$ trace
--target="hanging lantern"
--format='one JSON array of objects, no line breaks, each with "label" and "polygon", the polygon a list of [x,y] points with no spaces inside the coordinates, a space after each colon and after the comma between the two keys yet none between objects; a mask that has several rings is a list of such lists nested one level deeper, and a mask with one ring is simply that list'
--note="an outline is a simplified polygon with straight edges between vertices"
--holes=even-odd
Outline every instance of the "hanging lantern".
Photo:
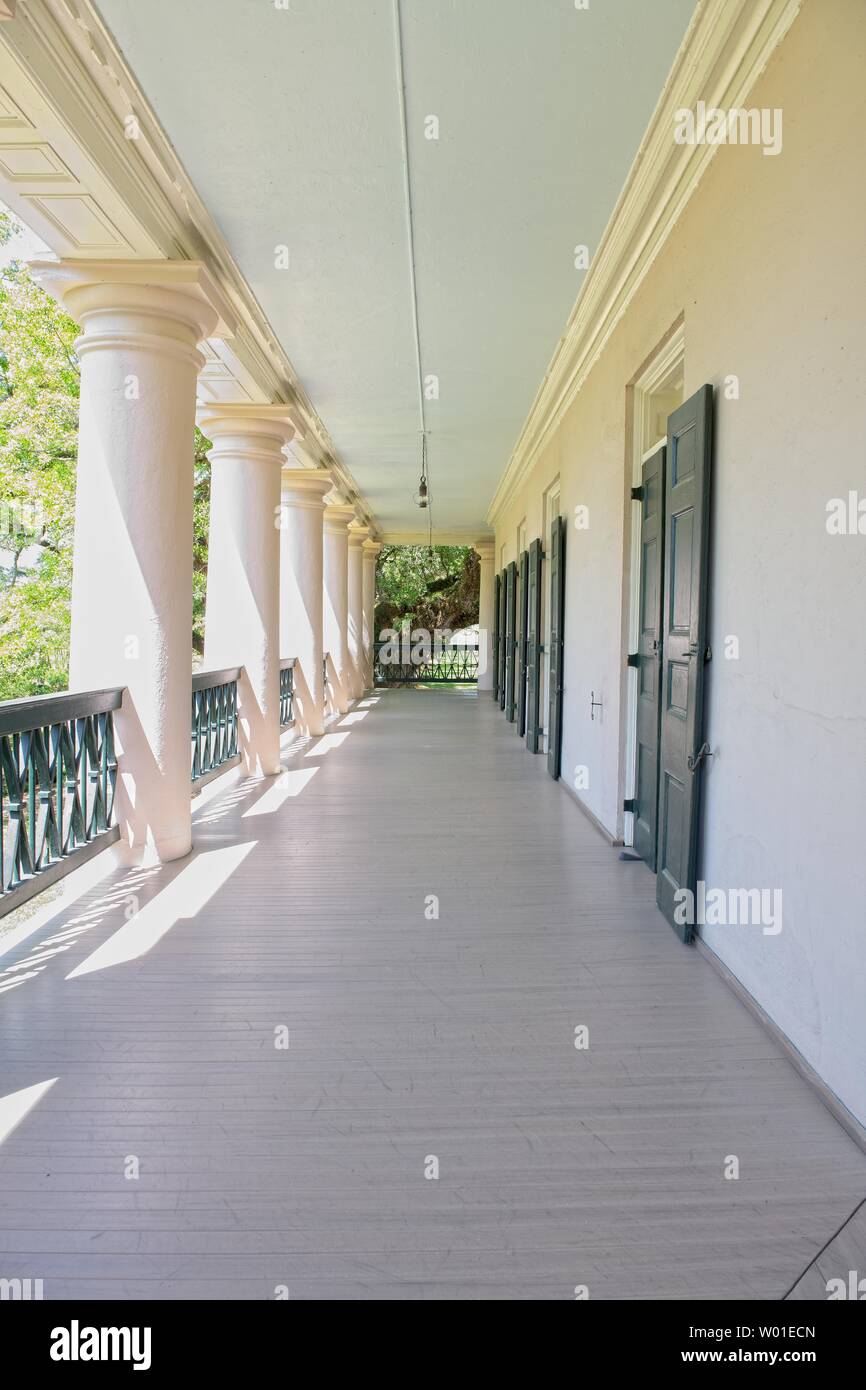
[{"label": "hanging lantern", "polygon": [[414,499],[419,508],[426,509],[429,504],[429,499],[427,473],[427,456],[426,433],[422,431],[422,463],[419,487]]}]

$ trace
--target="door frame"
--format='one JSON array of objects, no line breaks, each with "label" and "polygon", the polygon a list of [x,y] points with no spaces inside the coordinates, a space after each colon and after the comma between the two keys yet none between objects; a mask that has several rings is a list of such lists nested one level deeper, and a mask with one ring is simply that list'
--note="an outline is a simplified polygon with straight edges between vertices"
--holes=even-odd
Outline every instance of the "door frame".
[{"label": "door frame", "polygon": [[[547,754],[549,733],[550,667],[551,606],[548,586],[545,581],[542,588],[541,617],[540,704],[541,751]],[[542,555],[544,560],[548,559],[550,550],[552,525],[561,518],[561,480],[558,474],[544,492],[542,500]],[[555,516],[551,514],[554,502],[557,507]]]},{"label": "door frame", "polygon": [[[627,388],[627,412],[630,416],[630,427],[627,433],[626,494],[626,551],[628,562],[623,589],[623,638],[621,708],[623,712],[620,743],[622,756],[619,805],[636,796],[636,778],[638,698],[637,669],[628,667],[627,656],[637,650],[639,632],[641,513],[639,502],[632,499],[632,489],[641,486],[643,464],[666,439],[666,433],[658,433],[649,420],[652,399],[683,376],[685,349],[684,320],[680,318],[642,366]],[[621,838],[624,846],[634,845],[634,814],[621,809]]]},{"label": "door frame", "polygon": [[516,636],[517,602],[517,564],[512,560],[506,567],[505,574],[506,592],[505,615],[505,714],[508,722],[514,722],[515,716],[516,662],[517,649]]},{"label": "door frame", "polygon": [[548,725],[547,756],[548,772],[554,780],[559,780],[561,769],[564,663],[564,631],[566,584],[566,545],[567,529],[561,513],[552,521],[549,548],[548,578],[550,613],[550,637],[548,654]]}]

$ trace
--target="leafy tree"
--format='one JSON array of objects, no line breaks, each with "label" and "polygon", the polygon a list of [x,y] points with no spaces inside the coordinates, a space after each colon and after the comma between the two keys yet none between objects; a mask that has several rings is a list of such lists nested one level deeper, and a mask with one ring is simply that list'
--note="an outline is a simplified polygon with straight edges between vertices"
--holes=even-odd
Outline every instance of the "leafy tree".
[{"label": "leafy tree", "polygon": [[[0,270],[0,628],[0,701],[67,689],[80,374],[74,346],[79,327],[31,277],[25,265],[12,261]],[[194,659],[203,652],[210,486],[209,443],[196,428],[193,446],[194,491],[192,651]],[[12,216],[0,207],[0,247],[19,229]]]},{"label": "leafy tree", "polygon": [[[0,321],[4,327],[0,363],[0,700],[64,689],[67,685],[71,570],[79,384],[79,370],[74,348],[78,327],[35,282],[23,266],[13,261],[0,272]],[[18,229],[13,219],[0,209],[0,245]]]},{"label": "leafy tree", "polygon": [[193,625],[192,640],[194,665],[200,665],[204,650],[204,640],[211,482],[211,464],[206,452],[211,448],[211,441],[207,440],[196,426],[194,446],[194,507],[193,530]]},{"label": "leafy tree", "polygon": [[398,628],[407,622],[414,628],[457,630],[478,622],[479,563],[477,554],[471,547],[449,546],[386,546],[380,552],[377,570],[377,599],[375,625],[377,636],[384,628]]}]

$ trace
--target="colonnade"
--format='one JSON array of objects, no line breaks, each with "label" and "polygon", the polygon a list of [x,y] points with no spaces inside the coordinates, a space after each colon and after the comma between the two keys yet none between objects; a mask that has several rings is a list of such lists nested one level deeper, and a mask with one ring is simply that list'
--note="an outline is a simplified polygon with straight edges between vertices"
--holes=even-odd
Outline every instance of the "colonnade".
[{"label": "colonnade", "polygon": [[83,261],[36,262],[32,271],[82,327],[77,345],[81,374],[69,689],[82,691],[124,687],[123,705],[114,718],[119,761],[115,808],[127,857],[146,862],[180,859],[191,850],[190,763],[193,486],[193,426],[196,418],[213,447],[204,665],[210,671],[243,668],[238,684],[238,739],[242,768],[251,775],[272,776],[280,770],[280,662],[294,656],[294,714],[298,731],[320,736],[326,724],[326,677],[336,712],[344,712],[372,683],[376,555],[381,548],[326,470],[289,466],[285,450],[294,436],[296,414],[288,405],[230,401],[197,405],[197,378],[205,361],[198,344],[216,331],[232,332],[232,312],[206,267],[197,262]]}]

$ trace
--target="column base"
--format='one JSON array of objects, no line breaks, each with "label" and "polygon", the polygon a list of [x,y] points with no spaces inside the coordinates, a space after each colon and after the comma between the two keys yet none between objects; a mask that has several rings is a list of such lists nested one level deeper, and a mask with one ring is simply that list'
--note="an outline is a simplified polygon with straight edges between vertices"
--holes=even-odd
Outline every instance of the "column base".
[{"label": "column base", "polygon": [[117,865],[125,868],[138,867],[151,867],[181,859],[189,855],[192,849],[192,836],[190,830],[178,835],[166,837],[134,846],[122,838],[108,851]]}]

